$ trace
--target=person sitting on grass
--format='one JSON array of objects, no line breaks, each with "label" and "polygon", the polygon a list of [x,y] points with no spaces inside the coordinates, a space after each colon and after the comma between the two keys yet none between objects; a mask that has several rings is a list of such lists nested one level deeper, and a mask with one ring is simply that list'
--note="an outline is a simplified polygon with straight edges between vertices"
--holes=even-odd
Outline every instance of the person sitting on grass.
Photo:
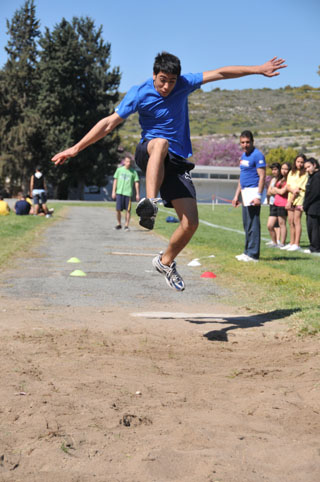
[{"label": "person sitting on grass", "polygon": [[27,196],[22,193],[19,193],[18,196],[18,200],[15,204],[14,208],[17,215],[29,215],[31,207],[29,202],[27,202],[26,197]]},{"label": "person sitting on grass", "polygon": [[2,194],[0,194],[0,216],[5,216],[10,214],[10,208],[8,204],[4,199]]}]

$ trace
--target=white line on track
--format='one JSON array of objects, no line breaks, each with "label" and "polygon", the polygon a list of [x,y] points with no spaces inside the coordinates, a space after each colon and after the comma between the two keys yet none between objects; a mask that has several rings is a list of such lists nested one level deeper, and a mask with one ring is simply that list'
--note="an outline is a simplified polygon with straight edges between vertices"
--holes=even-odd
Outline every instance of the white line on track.
[{"label": "white line on track", "polygon": [[[244,231],[238,230],[236,229],[223,226],[214,224],[201,219],[199,219],[199,222],[210,227],[236,233],[238,234],[245,235]],[[169,210],[167,209],[165,209],[159,208],[159,211],[165,212],[169,212]],[[261,240],[265,241],[269,241],[269,238],[261,237]],[[175,214],[175,212],[171,210],[170,210],[170,214]]]}]

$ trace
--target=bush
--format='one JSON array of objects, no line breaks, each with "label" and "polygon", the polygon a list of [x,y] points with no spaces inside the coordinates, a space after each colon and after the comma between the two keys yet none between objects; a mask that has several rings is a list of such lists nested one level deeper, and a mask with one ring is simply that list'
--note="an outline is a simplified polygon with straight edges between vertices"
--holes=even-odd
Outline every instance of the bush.
[{"label": "bush", "polygon": [[292,165],[297,155],[299,154],[297,150],[291,147],[289,147],[286,149],[279,147],[280,148],[276,148],[270,149],[270,150],[266,156],[266,161],[268,165],[270,165],[275,162],[282,164],[286,162]]},{"label": "bush", "polygon": [[242,152],[238,144],[231,139],[224,140],[218,142],[212,139],[206,139],[199,142],[196,146],[196,151],[193,157],[194,160],[197,165],[227,166],[238,166],[239,162]]}]

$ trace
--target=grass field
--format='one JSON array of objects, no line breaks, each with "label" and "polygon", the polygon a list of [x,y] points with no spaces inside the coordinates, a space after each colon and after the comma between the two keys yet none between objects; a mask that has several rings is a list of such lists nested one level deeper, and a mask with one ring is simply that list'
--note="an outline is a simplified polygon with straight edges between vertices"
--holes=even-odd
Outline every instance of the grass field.
[{"label": "grass field", "polygon": [[[232,298],[221,300],[223,303],[247,307],[254,312],[273,312],[278,311],[281,316],[287,315],[291,326],[301,334],[314,334],[320,331],[319,301],[320,285],[319,277],[320,271],[320,258],[300,252],[289,253],[276,249],[266,248],[264,239],[261,243],[261,257],[259,263],[239,263],[234,256],[243,252],[244,238],[242,227],[241,210],[222,205],[215,206],[214,211],[210,205],[199,205],[200,219],[215,225],[241,231],[241,233],[234,232],[206,225],[200,222],[200,227],[187,248],[191,257],[197,258],[214,254],[216,258],[209,258],[202,260],[203,270],[213,271],[217,276],[215,281],[223,286],[230,287],[235,294]],[[59,218],[59,212],[67,205],[80,205],[71,203],[50,203],[50,207],[55,207],[55,216],[51,219],[30,216],[20,217],[14,214],[0,219],[0,267],[5,265],[17,251],[21,252],[36,239],[42,229]],[[158,214],[155,231],[168,239],[176,227],[176,224],[166,223],[165,218],[174,211],[161,209]],[[269,209],[263,206],[261,215],[262,237],[270,240],[266,226]],[[81,206],[90,206],[114,208],[114,203],[82,203]],[[303,233],[301,243],[302,248],[308,246],[305,223],[305,217],[303,217]]]},{"label": "grass field", "polygon": [[60,203],[50,203],[50,209],[52,206],[55,210],[55,216],[51,218],[47,218],[44,216],[17,216],[12,210],[9,216],[0,217],[0,268],[6,265],[18,251],[20,253],[26,250],[31,243],[35,241],[43,229],[59,218],[59,212],[65,206]]},{"label": "grass field", "polygon": [[[244,234],[211,227],[200,222],[200,226],[188,247],[194,257],[207,256],[214,253],[215,258],[207,258],[203,264],[204,270],[212,270],[217,276],[216,281],[224,286],[231,286],[235,294],[234,299],[223,301],[244,306],[252,310],[264,312],[278,310],[283,314],[287,311],[293,326],[301,333],[313,334],[320,331],[319,301],[320,285],[319,277],[320,273],[320,258],[300,252],[291,253],[281,250],[266,247],[265,241],[261,241],[261,257],[259,263],[242,263],[235,260],[235,255],[242,253],[244,248]],[[242,231],[242,223],[241,208],[235,209],[230,206],[220,205],[213,207],[206,205],[199,205],[199,215],[201,220],[220,226]],[[156,231],[168,238],[175,228],[174,224],[166,223],[165,219],[168,214],[161,211],[157,222]],[[269,210],[268,206],[264,206],[261,211],[262,237],[269,241],[268,231],[266,227]],[[303,216],[303,232],[301,242],[301,247],[308,247],[308,241],[305,224],[305,216]]]}]

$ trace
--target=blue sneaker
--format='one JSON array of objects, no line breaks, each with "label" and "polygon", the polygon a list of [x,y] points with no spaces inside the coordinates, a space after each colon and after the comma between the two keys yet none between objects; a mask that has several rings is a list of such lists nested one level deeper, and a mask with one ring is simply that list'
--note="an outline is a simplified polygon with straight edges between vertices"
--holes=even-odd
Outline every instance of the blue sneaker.
[{"label": "blue sneaker", "polygon": [[139,202],[136,208],[136,213],[140,218],[139,224],[147,229],[152,230],[154,226],[155,220],[156,215],[158,211],[158,208],[155,200],[147,198],[142,198]]},{"label": "blue sneaker", "polygon": [[183,280],[179,274],[176,269],[176,263],[177,262],[173,261],[170,266],[165,265],[161,263],[162,252],[153,259],[152,263],[154,267],[159,273],[164,275],[167,283],[169,287],[178,291],[182,291],[186,288]]}]

